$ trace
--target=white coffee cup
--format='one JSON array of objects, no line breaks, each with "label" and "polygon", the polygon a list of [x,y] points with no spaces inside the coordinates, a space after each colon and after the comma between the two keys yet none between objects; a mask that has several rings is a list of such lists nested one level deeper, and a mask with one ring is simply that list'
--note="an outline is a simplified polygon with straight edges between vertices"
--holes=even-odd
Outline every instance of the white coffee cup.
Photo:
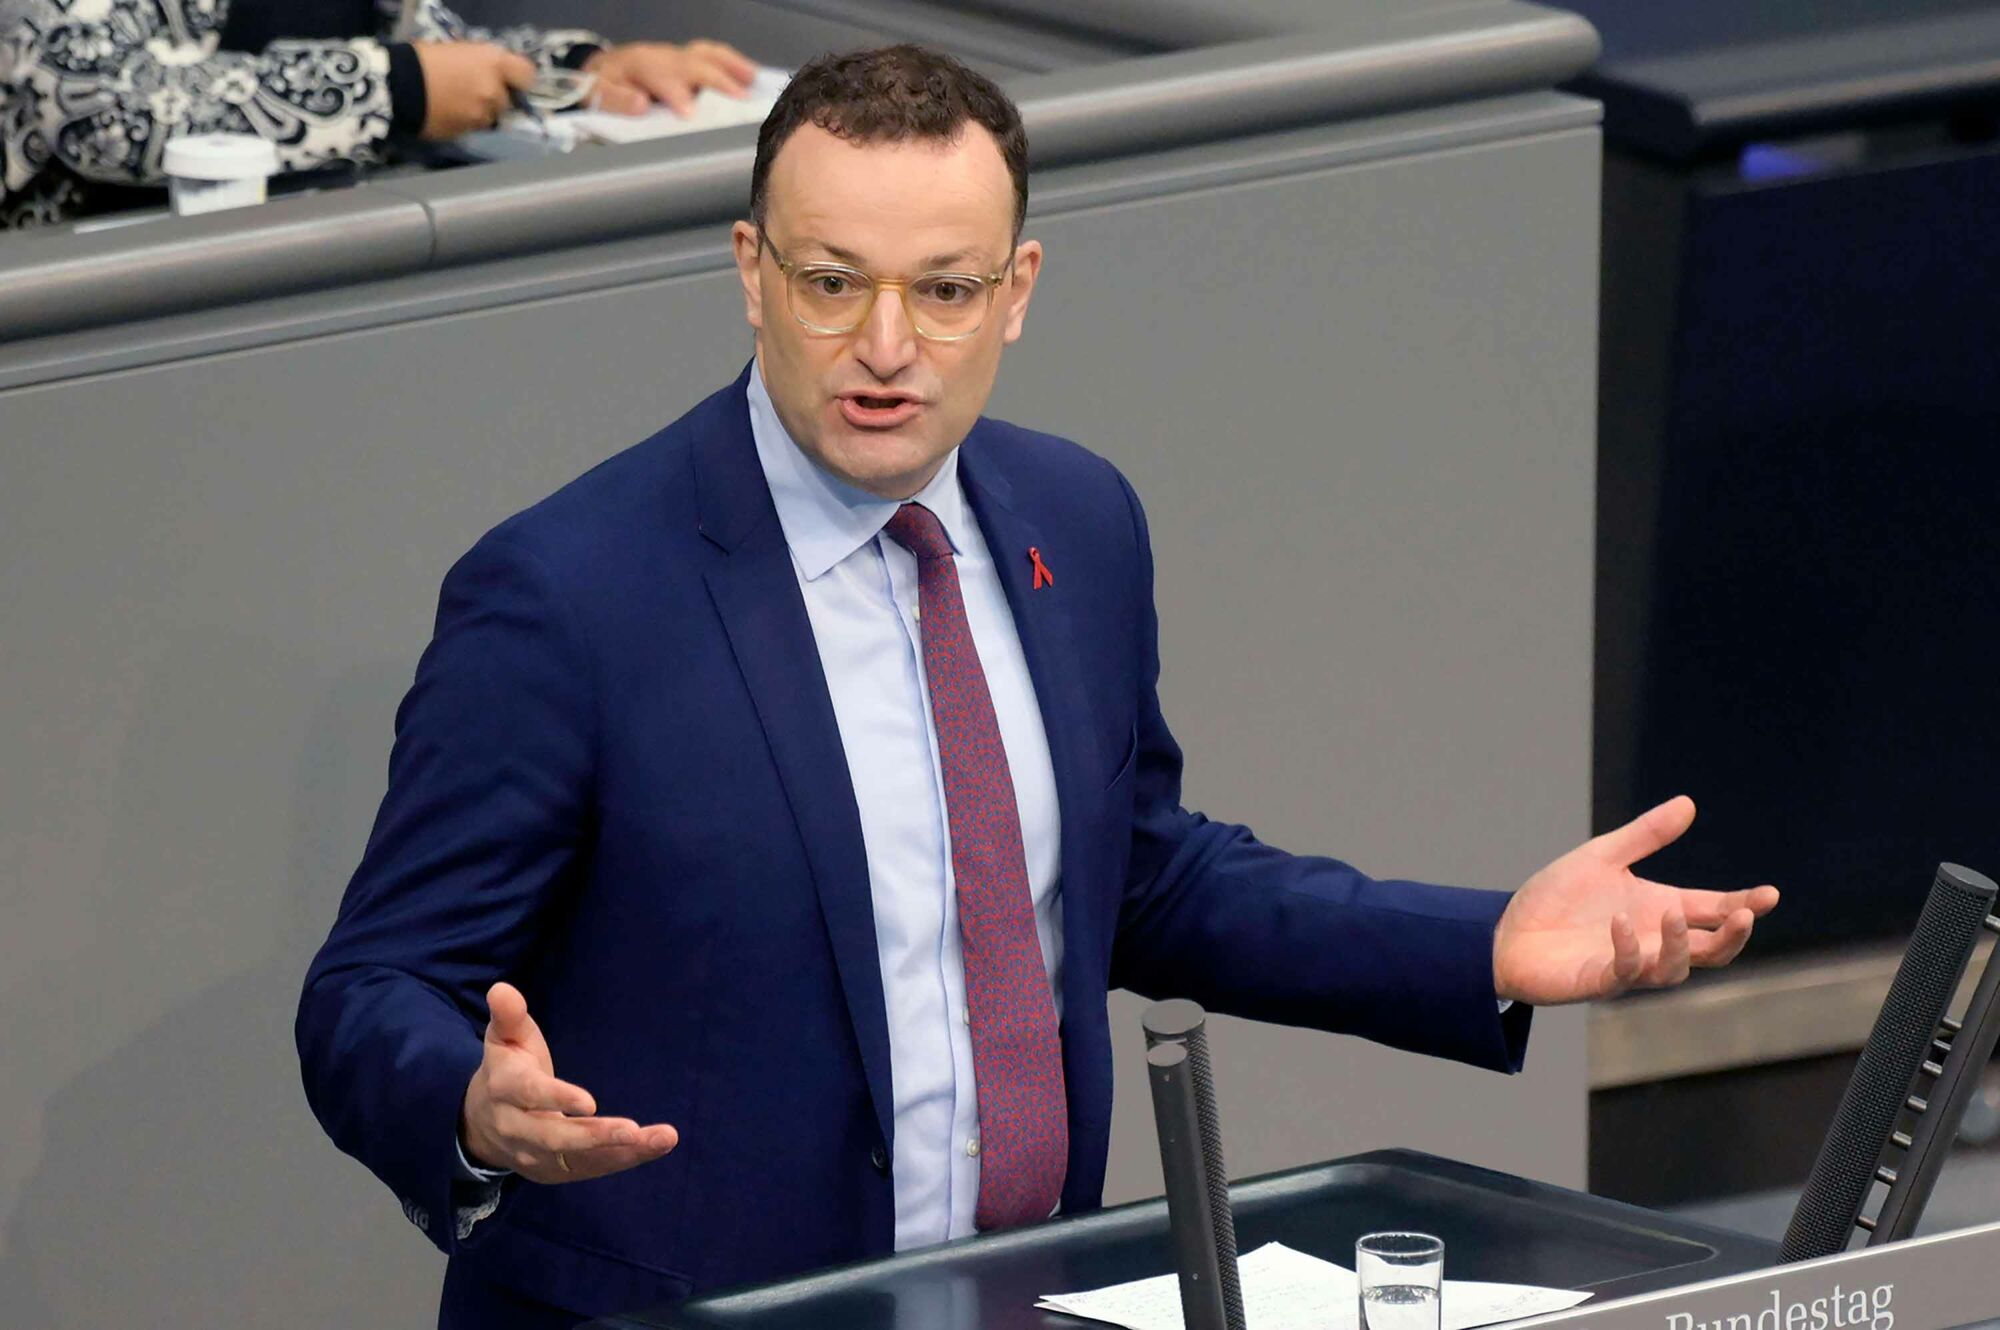
[{"label": "white coffee cup", "polygon": [[278,172],[277,157],[273,144],[252,134],[218,134],[174,136],[165,146],[163,165],[169,179],[170,198],[175,214],[190,215],[264,203],[268,178]]}]

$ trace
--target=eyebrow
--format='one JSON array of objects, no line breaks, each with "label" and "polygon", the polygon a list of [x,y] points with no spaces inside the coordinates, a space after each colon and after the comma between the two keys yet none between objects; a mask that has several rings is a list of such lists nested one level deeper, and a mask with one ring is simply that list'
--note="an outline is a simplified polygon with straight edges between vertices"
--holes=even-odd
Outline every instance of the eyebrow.
[{"label": "eyebrow", "polygon": [[[839,262],[866,271],[867,265],[860,255],[841,247],[808,236],[801,239],[800,247],[808,250],[816,248]],[[949,265],[961,263],[970,260],[980,260],[977,251],[967,248],[955,250],[927,257],[920,265],[920,271],[934,271]]]},{"label": "eyebrow", "polygon": [[963,248],[934,256],[925,259],[922,266],[926,269],[934,269],[971,260],[979,259],[978,253],[974,250]]}]

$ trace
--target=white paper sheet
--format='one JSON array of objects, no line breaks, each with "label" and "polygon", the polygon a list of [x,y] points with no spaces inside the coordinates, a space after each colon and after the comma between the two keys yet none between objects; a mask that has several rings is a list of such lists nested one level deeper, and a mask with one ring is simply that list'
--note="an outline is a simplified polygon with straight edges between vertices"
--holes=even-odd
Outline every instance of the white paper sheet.
[{"label": "white paper sheet", "polygon": [[[565,111],[548,116],[549,138],[568,148],[578,142],[629,143],[737,125],[759,123],[766,117],[791,75],[784,69],[761,67],[742,100],[706,88],[696,94],[693,113],[685,118],[663,105],[656,105],[640,115],[631,116],[588,110]],[[539,128],[526,116],[515,112],[504,119],[502,129],[515,134],[539,134]]]},{"label": "white paper sheet", "polygon": [[[1249,1330],[1358,1330],[1358,1280],[1351,1270],[1272,1242],[1239,1259],[1238,1268]],[[1046,1295],[1035,1304],[1040,1308],[1139,1330],[1184,1330],[1177,1278],[1171,1274],[1088,1292]],[[1441,1330],[1464,1330],[1566,1309],[1587,1300],[1589,1293],[1521,1285],[1446,1279],[1441,1295]]]}]

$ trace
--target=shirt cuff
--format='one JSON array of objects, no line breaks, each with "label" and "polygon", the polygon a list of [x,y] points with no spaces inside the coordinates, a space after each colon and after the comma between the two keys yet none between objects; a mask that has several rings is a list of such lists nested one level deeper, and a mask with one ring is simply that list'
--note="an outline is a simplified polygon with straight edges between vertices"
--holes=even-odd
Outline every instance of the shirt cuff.
[{"label": "shirt cuff", "polygon": [[1509,999],[1496,999],[1498,1004],[1498,1012],[1502,1014],[1506,1013],[1513,1005],[1513,1000]]},{"label": "shirt cuff", "polygon": [[472,1204],[454,1206],[454,1222],[456,1238],[461,1241],[468,1239],[477,1224],[491,1215],[498,1209],[503,1189],[500,1183],[485,1184],[484,1193]]},{"label": "shirt cuff", "polygon": [[421,63],[411,42],[398,42],[387,45],[389,61],[388,84],[391,113],[391,133],[396,136],[412,138],[420,135],[427,116],[427,91]]},{"label": "shirt cuff", "polygon": [[496,1182],[511,1175],[512,1171],[505,1169],[489,1169],[473,1164],[466,1155],[462,1141],[455,1141],[456,1164],[455,1175],[459,1181],[486,1184]]}]

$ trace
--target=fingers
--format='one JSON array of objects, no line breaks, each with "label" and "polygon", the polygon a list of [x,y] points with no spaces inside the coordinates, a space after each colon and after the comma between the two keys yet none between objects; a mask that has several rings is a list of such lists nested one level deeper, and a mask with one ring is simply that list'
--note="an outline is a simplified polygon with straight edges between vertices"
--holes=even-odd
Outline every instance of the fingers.
[{"label": "fingers", "polygon": [[492,984],[486,995],[489,1011],[488,1040],[506,1043],[518,1043],[529,1025],[525,997],[512,985],[503,981]]},{"label": "fingers", "polygon": [[597,1117],[595,1100],[586,1090],[541,1071],[522,1052],[495,1044],[468,1094],[466,1139],[476,1157],[489,1165],[507,1167],[537,1182],[558,1183],[602,1176],[660,1158],[678,1145],[678,1131],[664,1123],[644,1128],[630,1118]]},{"label": "fingers", "polygon": [[547,1069],[552,1070],[552,1057],[539,1027],[528,1014],[525,999],[518,989],[503,981],[489,988],[487,995],[490,1016],[484,1042],[518,1049],[531,1055]]},{"label": "fingers", "polygon": [[615,114],[636,116],[644,113],[652,103],[652,97],[643,90],[628,84],[616,83],[600,79],[592,95],[591,104],[593,108]]},{"label": "fingers", "polygon": [[561,1152],[577,1156],[593,1150],[638,1145],[642,1139],[641,1127],[629,1118],[597,1117],[573,1117],[549,1113],[533,1113],[502,1107],[495,1120],[514,1154],[511,1167],[530,1167]]},{"label": "fingers", "polygon": [[552,1159],[559,1152],[579,1155],[591,1150],[631,1145],[639,1140],[638,1124],[626,1118],[568,1117],[559,1114],[535,1113],[503,1106],[495,1114],[495,1125],[507,1149],[507,1166],[519,1170],[530,1169]]},{"label": "fingers", "polygon": [[[617,111],[624,100],[612,90],[623,87],[667,106],[683,117],[693,114],[697,91],[710,87],[738,99],[747,95],[757,67],[732,48],[717,42],[697,41],[680,48],[667,43],[639,43],[615,49],[598,68],[603,109]],[[637,114],[644,106],[622,112]]]},{"label": "fingers", "polygon": [[525,90],[533,86],[538,76],[537,66],[525,57],[513,52],[504,52],[496,67],[504,83],[508,87]]},{"label": "fingers", "polygon": [[754,73],[754,66],[747,74],[742,72],[744,63],[739,55],[735,60],[729,59],[714,47],[703,43],[695,43],[688,46],[689,64],[688,75],[697,86],[713,87],[733,97],[741,98],[747,95],[750,78]]},{"label": "fingers", "polygon": [[[1649,926],[1643,936],[1625,911],[1614,915],[1609,924],[1611,955],[1579,974],[1580,995],[1598,998],[1614,997],[1632,988],[1676,986],[1687,979],[1693,968],[1714,968],[1729,965],[1744,950],[1759,913],[1767,913],[1776,904],[1777,889],[1765,886],[1741,892],[1723,893],[1678,892],[1660,913],[1656,932]],[[1740,903],[1710,923],[1683,908],[1691,897],[1708,897]]]},{"label": "fingers", "polygon": [[[1671,905],[1659,919],[1657,934],[1642,938],[1629,915],[1620,911],[1609,923],[1612,956],[1604,961],[1593,990],[1596,998],[1613,997],[1636,987],[1671,987],[1686,980],[1698,950],[1713,950],[1712,944],[1696,942],[1685,915]],[[1700,934],[1704,940],[1721,934]],[[1734,945],[1740,950],[1740,939]]]},{"label": "fingers", "polygon": [[537,1182],[556,1183],[599,1177],[657,1159],[677,1147],[678,1131],[664,1123],[643,1127],[630,1118],[597,1117],[597,1103],[588,1090],[555,1077],[541,1033],[527,1013],[525,998],[513,985],[497,982],[487,993],[491,1013],[481,1065],[468,1084],[460,1118],[461,1139],[470,1157],[486,1165],[509,1168]]},{"label": "fingers", "polygon": [[489,1047],[486,1063],[487,1092],[495,1102],[522,1111],[553,1112],[578,1116],[591,1116],[597,1111],[594,1097],[581,1087],[559,1079],[532,1059],[516,1050]]},{"label": "fingers", "polygon": [[1603,858],[1621,867],[1628,866],[1669,845],[1687,830],[1695,815],[1695,806],[1691,798],[1681,795],[1656,806],[1624,825],[1595,838],[1589,845]]},{"label": "fingers", "polygon": [[537,76],[536,66],[523,56],[491,43],[466,43],[467,52],[476,54],[476,62],[468,66],[467,90],[478,109],[478,123],[489,126],[497,123],[513,105],[510,89],[531,87]]},{"label": "fingers", "polygon": [[556,1183],[582,1181],[623,1171],[661,1158],[675,1147],[678,1138],[672,1127],[663,1124],[645,1129],[646,1134],[640,1143],[597,1147],[580,1152],[564,1151],[557,1155],[546,1176],[537,1176],[535,1180]]},{"label": "fingers", "polygon": [[1677,892],[1690,924],[1697,928],[1717,928],[1741,909],[1749,909],[1755,918],[1770,912],[1778,902],[1780,892],[1774,887],[1766,885],[1748,889],[1724,892],[1677,888],[1668,888]]},{"label": "fingers", "polygon": [[505,1165],[537,1182],[560,1183],[604,1176],[662,1157],[679,1143],[676,1129],[664,1123],[643,1127],[629,1118],[573,1118],[555,1114],[530,1113],[504,1108],[495,1118]]},{"label": "fingers", "polygon": [[629,75],[636,85],[653,99],[668,105],[676,114],[685,117],[693,113],[695,84],[676,73],[663,62],[636,62]]},{"label": "fingers", "polygon": [[1688,977],[1691,963],[1690,925],[1678,906],[1670,907],[1661,919],[1661,941],[1659,953],[1647,979],[1650,984],[1663,987],[1677,985]]},{"label": "fingers", "polygon": [[1622,912],[1614,916],[1609,924],[1613,955],[1603,965],[1595,990],[1599,997],[1614,996],[1627,990],[1637,981],[1643,962],[1642,951],[1636,930],[1629,916]]},{"label": "fingers", "polygon": [[690,42],[687,49],[692,53],[703,55],[711,60],[734,79],[739,87],[733,94],[739,96],[747,94],[748,86],[757,74],[757,65],[742,53],[726,43],[703,39]]},{"label": "fingers", "polygon": [[1748,907],[1733,912],[1718,928],[1696,934],[1692,948],[1692,964],[1699,967],[1710,968],[1727,965],[1740,954],[1752,933],[1755,915]]}]

